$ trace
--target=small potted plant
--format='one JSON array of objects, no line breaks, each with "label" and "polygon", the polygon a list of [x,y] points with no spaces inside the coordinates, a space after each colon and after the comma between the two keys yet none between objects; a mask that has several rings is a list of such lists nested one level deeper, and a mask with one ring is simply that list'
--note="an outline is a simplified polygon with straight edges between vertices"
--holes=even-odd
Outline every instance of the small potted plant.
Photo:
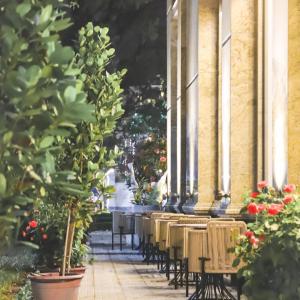
[{"label": "small potted plant", "polygon": [[263,181],[258,183],[257,191],[247,194],[245,198],[245,206],[242,211],[253,217],[253,221],[248,224],[248,229],[242,237],[241,235],[239,245],[234,249],[237,256],[235,264],[244,263],[239,274],[244,278],[245,282],[243,289],[246,296],[250,299],[256,300],[271,299],[282,299],[291,300],[300,299],[299,289],[300,267],[300,257],[299,253],[300,237],[299,227],[300,223],[300,198],[296,191],[296,186],[292,184],[285,185],[281,191],[277,191],[268,185],[267,181]]}]

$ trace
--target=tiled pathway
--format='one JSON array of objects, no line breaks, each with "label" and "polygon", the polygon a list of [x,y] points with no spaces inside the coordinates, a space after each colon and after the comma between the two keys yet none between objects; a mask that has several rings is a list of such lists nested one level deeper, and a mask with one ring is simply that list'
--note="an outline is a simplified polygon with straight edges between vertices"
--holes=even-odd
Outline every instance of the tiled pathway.
[{"label": "tiled pathway", "polygon": [[185,297],[184,288],[175,291],[173,287],[169,287],[165,275],[159,273],[154,266],[148,266],[141,261],[141,257],[137,255],[120,255],[112,254],[110,255],[103,255],[95,256],[96,262],[91,265],[89,265],[81,285],[80,292],[80,300],[129,300],[133,299],[154,300],[179,299],[186,299]]}]

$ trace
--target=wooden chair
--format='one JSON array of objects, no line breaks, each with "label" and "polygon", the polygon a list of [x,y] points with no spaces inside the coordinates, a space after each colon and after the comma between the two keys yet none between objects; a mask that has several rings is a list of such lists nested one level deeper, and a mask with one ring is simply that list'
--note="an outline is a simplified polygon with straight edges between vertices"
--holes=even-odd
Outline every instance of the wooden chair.
[{"label": "wooden chair", "polygon": [[[245,222],[225,221],[215,221],[207,223],[207,231],[199,231],[197,234],[192,231],[189,232],[189,237],[188,264],[189,272],[196,272],[201,274],[201,281],[197,280],[195,292],[190,299],[236,299],[226,287],[224,281],[224,274],[236,274],[241,266],[235,267],[232,266],[235,257],[234,253],[229,252],[228,249],[235,247],[238,240],[239,235],[244,233],[247,229]],[[240,299],[240,290],[238,287],[238,299]],[[197,262],[197,255],[200,262]]]}]

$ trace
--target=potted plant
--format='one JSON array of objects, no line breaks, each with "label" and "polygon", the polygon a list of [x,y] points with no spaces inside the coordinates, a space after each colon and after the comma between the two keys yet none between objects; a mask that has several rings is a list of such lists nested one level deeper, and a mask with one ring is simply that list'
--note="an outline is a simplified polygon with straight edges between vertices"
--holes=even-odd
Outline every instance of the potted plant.
[{"label": "potted plant", "polygon": [[[87,193],[78,189],[74,189],[72,182],[74,174],[71,170],[58,169],[58,163],[57,159],[63,149],[65,138],[72,134],[78,123],[95,121],[94,107],[86,101],[86,94],[82,89],[82,84],[78,76],[80,69],[74,67],[73,61],[74,53],[72,48],[63,46],[60,41],[59,32],[70,26],[70,20],[64,17],[63,8],[64,2],[55,0],[49,1],[48,5],[43,1],[1,1],[1,23],[0,32],[1,40],[0,103],[3,114],[0,128],[2,137],[0,155],[2,163],[0,167],[0,194],[1,200],[0,217],[1,227],[8,236],[14,236],[10,229],[18,227],[13,225],[18,224],[18,216],[26,216],[28,208],[37,201],[45,201],[54,194],[63,195],[67,189],[82,195]],[[72,286],[71,294],[75,295],[82,277],[78,275],[70,275],[57,278],[60,283]],[[32,276],[33,284],[37,286],[39,282],[38,276]],[[31,229],[36,225],[32,222]],[[44,275],[42,281],[47,280]],[[10,242],[9,238],[4,242]],[[50,282],[54,279],[52,275]]]},{"label": "potted plant", "polygon": [[299,250],[300,240],[299,224],[300,216],[300,201],[299,196],[296,192],[296,187],[292,184],[285,185],[282,191],[277,191],[268,185],[266,181],[258,182],[258,191],[246,195],[245,204],[243,211],[253,217],[253,221],[248,224],[248,230],[240,239],[239,245],[236,247],[235,252],[238,257],[235,262],[236,265],[243,261],[243,266],[240,270],[240,275],[244,278],[245,282],[243,290],[249,300],[278,299],[292,300],[300,299],[299,287],[300,265],[300,254]]},{"label": "potted plant", "polygon": [[[87,229],[92,220],[92,216],[96,205],[89,198],[91,188],[97,186],[102,196],[106,196],[112,191],[111,187],[106,187],[104,183],[105,168],[109,168],[114,164],[114,160],[119,154],[118,149],[108,150],[104,145],[104,139],[113,131],[116,121],[121,115],[123,111],[121,107],[121,93],[120,82],[125,73],[124,71],[108,74],[106,67],[114,53],[110,47],[109,39],[106,28],[95,27],[89,22],[79,33],[79,50],[74,62],[84,75],[80,76],[83,88],[87,95],[87,102],[94,106],[95,121],[77,123],[75,132],[64,139],[63,149],[60,153],[58,167],[60,171],[73,170],[73,183],[66,184],[59,181],[54,182],[59,188],[57,192],[64,191],[65,195],[63,200],[68,211],[64,250],[60,274],[44,274],[31,276],[32,283],[36,282],[40,284],[33,284],[34,293],[43,299],[47,299],[57,295],[55,282],[65,278],[67,274],[78,273],[78,269],[72,268],[72,253],[74,245],[74,238],[78,242],[77,246],[82,247],[81,233]],[[76,299],[77,295],[75,288],[76,280],[74,280],[71,288],[68,292],[68,299]],[[62,297],[66,296],[67,288],[63,288]],[[47,290],[47,295],[41,293]],[[47,283],[45,279],[48,275]],[[51,199],[55,198],[52,194]]]}]

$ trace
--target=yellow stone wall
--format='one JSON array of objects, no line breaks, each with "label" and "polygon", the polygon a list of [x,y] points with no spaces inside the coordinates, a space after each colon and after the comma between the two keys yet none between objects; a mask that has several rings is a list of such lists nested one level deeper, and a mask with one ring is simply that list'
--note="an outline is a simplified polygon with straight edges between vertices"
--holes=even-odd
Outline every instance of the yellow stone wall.
[{"label": "yellow stone wall", "polygon": [[288,108],[288,181],[300,185],[300,0],[289,0],[289,23],[288,48],[289,46],[288,55],[288,92],[289,94],[288,99],[289,103]]}]

